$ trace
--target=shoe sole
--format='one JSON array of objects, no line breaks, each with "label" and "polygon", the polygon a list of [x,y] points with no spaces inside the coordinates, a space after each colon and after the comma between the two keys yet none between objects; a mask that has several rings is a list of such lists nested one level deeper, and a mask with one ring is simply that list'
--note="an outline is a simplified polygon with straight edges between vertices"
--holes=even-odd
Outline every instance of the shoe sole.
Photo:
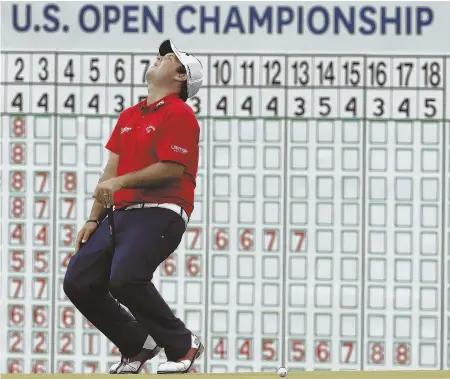
[{"label": "shoe sole", "polygon": [[185,370],[183,371],[168,372],[164,371],[157,371],[157,374],[169,375],[172,374],[184,374],[188,373],[191,368],[196,360],[201,356],[204,351],[204,347],[202,343],[200,343],[199,346],[198,350],[196,354],[191,362],[190,366]]}]

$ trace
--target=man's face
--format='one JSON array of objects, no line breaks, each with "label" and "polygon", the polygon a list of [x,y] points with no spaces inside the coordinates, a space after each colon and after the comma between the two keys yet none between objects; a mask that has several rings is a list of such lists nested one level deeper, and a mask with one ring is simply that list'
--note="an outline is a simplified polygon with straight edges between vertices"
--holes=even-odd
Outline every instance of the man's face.
[{"label": "man's face", "polygon": [[177,70],[181,63],[173,53],[169,53],[163,56],[158,55],[153,66],[151,66],[146,75],[147,81],[162,83],[170,83],[175,80],[183,80]]}]

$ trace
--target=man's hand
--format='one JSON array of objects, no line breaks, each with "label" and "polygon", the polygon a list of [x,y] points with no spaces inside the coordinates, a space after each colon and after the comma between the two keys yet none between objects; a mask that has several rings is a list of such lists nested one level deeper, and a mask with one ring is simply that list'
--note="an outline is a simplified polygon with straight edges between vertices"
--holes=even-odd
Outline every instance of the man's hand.
[{"label": "man's hand", "polygon": [[114,197],[113,198],[114,193],[122,187],[119,178],[115,177],[117,178],[112,178],[102,182],[97,185],[95,190],[92,196],[94,198],[105,207],[108,208],[112,206]]},{"label": "man's hand", "polygon": [[94,232],[97,227],[97,224],[93,222],[87,222],[81,229],[78,233],[76,240],[75,247],[75,252],[78,252],[82,244],[86,243],[89,238],[93,232]]}]

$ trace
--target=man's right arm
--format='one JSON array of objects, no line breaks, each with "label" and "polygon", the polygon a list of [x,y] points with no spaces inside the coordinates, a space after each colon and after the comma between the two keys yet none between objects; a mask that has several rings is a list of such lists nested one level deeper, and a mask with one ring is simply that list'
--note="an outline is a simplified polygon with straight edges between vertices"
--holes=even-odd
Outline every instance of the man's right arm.
[{"label": "man's right arm", "polygon": [[[99,183],[115,177],[117,176],[117,169],[119,161],[119,155],[112,152],[110,152],[108,161],[104,169],[103,173],[99,179]],[[102,204],[96,200],[94,201],[89,218],[91,220],[95,220],[100,221],[104,218],[106,214],[106,210]]]}]

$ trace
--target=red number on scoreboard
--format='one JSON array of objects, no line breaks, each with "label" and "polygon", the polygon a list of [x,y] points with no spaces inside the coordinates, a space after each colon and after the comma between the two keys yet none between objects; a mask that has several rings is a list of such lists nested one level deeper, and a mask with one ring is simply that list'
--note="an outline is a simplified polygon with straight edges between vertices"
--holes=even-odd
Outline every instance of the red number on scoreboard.
[{"label": "red number on scoreboard", "polygon": [[167,257],[163,263],[161,270],[161,275],[164,276],[176,276],[177,274],[177,254],[173,254],[168,257]]},{"label": "red number on scoreboard", "polygon": [[14,353],[23,353],[23,332],[15,331],[13,331],[9,333],[9,345],[8,343],[9,348],[9,352]]},{"label": "red number on scoreboard", "polygon": [[265,229],[264,231],[263,238],[263,247],[264,251],[278,251],[278,230],[269,230]]},{"label": "red number on scoreboard", "polygon": [[49,217],[49,205],[48,207],[49,202],[49,198],[35,198],[35,202],[34,217],[37,219],[48,219]]},{"label": "red number on scoreboard", "polygon": [[75,226],[73,225],[65,224],[60,226],[60,246],[65,246],[63,247],[71,246],[74,244],[75,236]]},{"label": "red number on scoreboard", "polygon": [[317,341],[315,345],[315,361],[323,363],[324,362],[329,362],[330,360],[330,351],[329,342],[327,341]]},{"label": "red number on scoreboard", "polygon": [[10,192],[24,192],[25,190],[25,172],[21,171],[11,171],[10,174],[10,189],[9,187]]},{"label": "red number on scoreboard", "polygon": [[44,277],[37,277],[33,278],[33,298],[35,299],[44,300],[48,300],[48,279]]},{"label": "red number on scoreboard", "polygon": [[410,362],[410,345],[405,343],[398,343],[394,345],[395,357],[395,364],[398,365],[408,365]]},{"label": "red number on scoreboard", "polygon": [[292,251],[296,252],[300,252],[302,249],[305,238],[306,232],[304,231],[297,230],[293,230],[292,233],[293,242],[292,243]]},{"label": "red number on scoreboard", "polygon": [[354,353],[355,349],[354,348],[356,344],[355,342],[351,341],[341,341],[341,353],[340,362],[343,363],[354,363],[356,362],[356,358]]},{"label": "red number on scoreboard", "polygon": [[9,297],[13,299],[23,299],[24,297],[24,278],[20,277],[10,277],[9,280]]},{"label": "red number on scoreboard", "polygon": [[24,313],[25,313],[23,305],[13,305],[9,307],[9,325],[15,327],[23,327],[24,325]]},{"label": "red number on scoreboard", "polygon": [[77,174],[74,172],[65,172],[61,174],[63,175],[63,177],[62,184],[63,182],[62,191],[64,193],[75,193],[77,190]]},{"label": "red number on scoreboard", "polygon": [[202,276],[201,269],[201,257],[197,255],[189,255],[187,256],[186,257],[186,275],[190,277]]},{"label": "red number on scoreboard", "polygon": [[59,336],[59,354],[73,354],[74,350],[73,347],[73,343],[74,337],[72,333],[61,333]]},{"label": "red number on scoreboard", "polygon": [[265,339],[262,341],[263,349],[262,347],[263,356],[263,360],[268,361],[276,360],[277,358],[277,349],[276,340],[269,339]]},{"label": "red number on scoreboard", "polygon": [[60,272],[63,273],[65,272],[71,259],[74,254],[74,252],[72,251],[62,251],[59,253],[60,257]]},{"label": "red number on scoreboard", "polygon": [[32,350],[33,353],[47,353],[48,351],[48,336],[46,332],[35,332],[37,333],[33,333],[32,344],[33,347]]},{"label": "red number on scoreboard", "polygon": [[11,223],[10,225],[9,223],[9,237],[10,235],[9,244],[12,245],[20,245],[24,244],[24,224],[20,223],[20,224],[15,223]]},{"label": "red number on scoreboard", "polygon": [[73,373],[74,369],[74,363],[71,361],[61,361],[63,362],[59,362],[59,368],[58,372],[61,373],[67,374],[69,373]]},{"label": "red number on scoreboard", "polygon": [[34,184],[34,192],[37,193],[47,193],[49,192],[48,179],[50,175],[50,173],[46,171],[37,171],[36,173],[35,171]]},{"label": "red number on scoreboard", "polygon": [[220,250],[224,250],[228,249],[229,244],[228,229],[213,229],[214,241],[214,249]]},{"label": "red number on scoreboard", "polygon": [[252,342],[250,339],[243,339],[239,338],[237,341],[237,347],[238,351],[237,358],[240,359],[250,360],[253,359],[253,355]]},{"label": "red number on scoreboard", "polygon": [[300,362],[304,362],[305,360],[305,341],[303,340],[291,340],[290,343],[290,360],[293,361]]},{"label": "red number on scoreboard", "polygon": [[11,134],[9,135],[13,138],[21,138],[26,137],[26,133],[25,122],[23,118],[21,117],[17,117],[12,120],[11,130]]},{"label": "red number on scoreboard", "polygon": [[10,271],[13,272],[23,272],[24,270],[25,263],[24,262],[24,251],[22,250],[13,250],[8,253],[10,253],[10,257],[9,261],[10,265]]},{"label": "red number on scoreboard", "polygon": [[60,318],[60,328],[70,328],[70,329],[74,328],[75,319],[75,315],[74,308],[72,307],[61,307],[59,312]]},{"label": "red number on scoreboard", "polygon": [[83,328],[86,329],[96,329],[94,325],[87,319],[84,316],[83,319]]},{"label": "red number on scoreboard", "polygon": [[35,242],[34,240],[35,245],[40,246],[49,246],[48,225],[49,224],[34,224],[34,230]]},{"label": "red number on scoreboard", "polygon": [[36,273],[47,273],[49,270],[49,252],[47,251],[34,251],[33,271]]},{"label": "red number on scoreboard", "polygon": [[369,343],[369,363],[374,364],[384,364],[385,360],[385,347],[384,343]]},{"label": "red number on scoreboard", "polygon": [[18,359],[11,359],[13,360],[8,360],[8,373],[14,374],[23,373],[23,361]]},{"label": "red number on scoreboard", "polygon": [[76,199],[74,198],[62,198],[61,201],[62,202],[61,207],[61,219],[75,219],[75,212],[76,208],[75,207],[76,203]]},{"label": "red number on scoreboard", "polygon": [[83,336],[84,343],[83,350],[83,354],[88,355],[98,355],[98,340],[99,336],[98,334],[88,333],[84,333]]},{"label": "red number on scoreboard", "polygon": [[83,362],[83,373],[89,374],[93,374],[97,372],[98,372],[98,367],[99,363],[97,362]]},{"label": "red number on scoreboard", "polygon": [[226,359],[228,355],[227,346],[227,342],[226,338],[218,337],[216,337],[212,339],[213,352],[212,350],[213,359]]},{"label": "red number on scoreboard", "polygon": [[239,244],[238,249],[242,251],[252,251],[254,246],[254,229],[240,229],[239,232]]},{"label": "red number on scoreboard", "polygon": [[121,355],[120,351],[117,346],[116,346],[109,341],[108,342],[110,346],[109,353],[109,355],[115,356],[119,356]]},{"label": "red number on scoreboard", "polygon": [[20,219],[25,217],[26,202],[25,197],[11,197],[10,200],[10,218],[16,219]]},{"label": "red number on scoreboard", "polygon": [[32,369],[32,373],[43,374],[41,373],[46,373],[48,372],[47,367],[47,362],[42,360],[33,360],[31,364]]},{"label": "red number on scoreboard", "polygon": [[186,232],[185,241],[185,246],[186,250],[197,250],[201,249],[201,228],[192,227],[188,228],[187,228]]},{"label": "red number on scoreboard", "polygon": [[33,327],[47,327],[48,323],[48,308],[43,306],[34,306],[33,309]]},{"label": "red number on scoreboard", "polygon": [[26,163],[26,156],[25,154],[26,148],[24,143],[12,143],[10,146],[10,164],[14,164],[21,165]]}]

